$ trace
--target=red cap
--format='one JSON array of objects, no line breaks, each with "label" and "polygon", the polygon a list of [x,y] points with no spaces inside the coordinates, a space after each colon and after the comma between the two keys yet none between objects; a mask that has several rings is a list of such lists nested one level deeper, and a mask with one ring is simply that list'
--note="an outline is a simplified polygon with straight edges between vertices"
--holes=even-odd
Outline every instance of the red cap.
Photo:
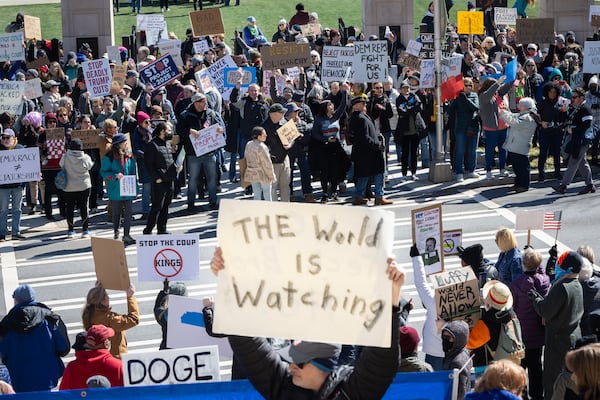
[{"label": "red cap", "polygon": [[105,340],[115,335],[115,331],[111,328],[103,325],[92,325],[87,332],[86,342],[90,348],[97,348],[103,344]]}]

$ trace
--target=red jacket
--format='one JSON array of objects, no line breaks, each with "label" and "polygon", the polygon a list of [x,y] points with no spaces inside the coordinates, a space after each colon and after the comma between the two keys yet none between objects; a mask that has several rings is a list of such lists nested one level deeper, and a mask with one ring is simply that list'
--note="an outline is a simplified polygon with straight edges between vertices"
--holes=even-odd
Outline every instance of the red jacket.
[{"label": "red jacket", "polygon": [[106,377],[110,382],[112,387],[123,386],[123,378],[122,361],[111,355],[109,349],[98,349],[96,350],[89,350],[77,351],[75,354],[76,359],[68,364],[64,372],[59,390],[82,389],[87,388],[87,379],[95,375],[101,375]]}]

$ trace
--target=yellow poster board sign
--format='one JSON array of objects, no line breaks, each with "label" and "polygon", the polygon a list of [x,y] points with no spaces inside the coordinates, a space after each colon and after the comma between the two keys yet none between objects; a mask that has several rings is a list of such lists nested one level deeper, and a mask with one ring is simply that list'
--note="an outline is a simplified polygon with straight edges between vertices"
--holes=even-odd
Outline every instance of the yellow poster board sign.
[{"label": "yellow poster board sign", "polygon": [[457,11],[458,29],[458,34],[466,34],[471,35],[478,34],[476,35],[484,34],[484,13],[481,11]]}]

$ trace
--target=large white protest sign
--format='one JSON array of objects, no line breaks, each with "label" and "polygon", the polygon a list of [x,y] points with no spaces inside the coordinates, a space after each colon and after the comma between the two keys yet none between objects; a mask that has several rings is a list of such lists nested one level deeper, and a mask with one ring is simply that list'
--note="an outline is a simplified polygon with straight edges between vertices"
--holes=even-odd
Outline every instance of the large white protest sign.
[{"label": "large white protest sign", "polygon": [[0,151],[0,185],[27,182],[40,181],[40,168],[39,149],[34,148],[28,148]]},{"label": "large white protest sign", "polygon": [[226,55],[207,68],[210,78],[214,86],[222,95],[223,99],[229,99],[231,92],[234,88],[224,88],[224,81],[225,80],[224,73],[225,68],[236,68],[237,66],[233,59],[230,55]]},{"label": "large white protest sign", "polygon": [[411,39],[408,44],[406,49],[406,53],[413,55],[418,57],[420,53],[422,47],[422,43],[416,41]]},{"label": "large white protest sign", "polygon": [[219,346],[219,355],[222,361],[231,360],[233,352],[227,338],[218,338],[209,336],[206,330],[202,311],[204,307],[202,300],[183,296],[169,295],[168,302],[167,339],[167,347],[174,349],[214,345]]},{"label": "large white protest sign", "polygon": [[[343,81],[346,76],[347,67],[352,67],[354,58],[354,47],[352,46],[345,47],[335,46],[324,46],[322,57],[322,69],[321,80],[325,82],[331,82],[335,81],[339,82]],[[351,68],[351,72],[347,79],[351,82],[353,82],[354,72]]]},{"label": "large white protest sign", "polygon": [[33,78],[35,79],[26,80],[24,87],[24,94],[27,99],[33,99],[41,97],[43,94],[41,86],[41,78]]},{"label": "large white protest sign", "polygon": [[600,41],[585,41],[584,44],[583,72],[591,74],[600,73]]},{"label": "large white protest sign", "polygon": [[439,204],[416,209],[411,211],[412,229],[412,238],[423,259],[425,270],[427,275],[443,271],[444,266],[442,244],[443,237],[442,220],[442,208]]},{"label": "large white protest sign", "polygon": [[494,20],[495,24],[500,25],[515,25],[517,17],[517,8],[494,7]]},{"label": "large white protest sign", "polygon": [[6,112],[15,115],[17,115],[20,109],[22,98],[24,94],[25,84],[24,82],[10,81],[2,80],[4,81],[0,81],[0,113]]},{"label": "large white protest sign", "polygon": [[137,194],[137,180],[136,175],[123,175],[119,181],[120,187],[120,196],[125,197],[135,197]]},{"label": "large white protest sign", "polygon": [[207,41],[203,39],[195,42],[193,42],[193,47],[195,55],[196,54],[205,55],[203,54],[207,51],[211,49],[210,48]]},{"label": "large white protest sign", "polygon": [[23,37],[23,32],[16,32],[12,33],[0,35],[0,62],[14,61],[25,60],[25,49],[23,45],[24,40]]},{"label": "large white protest sign", "polygon": [[199,263],[199,243],[197,234],[179,234],[175,235],[145,235],[137,239],[138,281],[162,281],[165,279],[186,281],[199,279],[200,274]]},{"label": "large white protest sign", "polygon": [[537,209],[535,210],[517,210],[515,214],[515,230],[542,230],[543,228],[544,217],[545,211],[542,209]]},{"label": "large white protest sign", "polygon": [[119,64],[121,63],[121,57],[120,53],[119,48],[118,46],[106,46],[107,51],[107,55],[109,60]]},{"label": "large white protest sign", "polygon": [[392,250],[394,218],[392,212],[376,209],[341,207],[334,206],[326,210],[318,205],[284,203],[246,202],[221,200],[217,231],[218,242],[222,246],[226,268],[220,271],[218,278],[214,331],[219,333],[252,336],[274,337],[386,347],[391,345],[391,282],[386,276],[387,258]]},{"label": "large white protest sign", "polygon": [[462,56],[453,56],[455,57],[444,58],[442,65],[442,82],[444,82],[450,78],[459,75],[461,72]]},{"label": "large white protest sign", "polygon": [[181,57],[181,40],[166,40],[158,43],[159,48],[161,56],[167,55],[171,55],[175,63],[179,67],[183,67],[183,61]]},{"label": "large white protest sign", "polygon": [[104,58],[85,62],[82,63],[82,68],[85,79],[86,86],[92,97],[101,97],[110,95],[112,80],[112,74],[108,59]]},{"label": "large white protest sign", "polygon": [[421,60],[421,65],[420,72],[421,76],[419,86],[421,88],[431,88],[435,87],[435,60],[426,59]]},{"label": "large white protest sign", "polygon": [[161,39],[168,39],[167,30],[167,25],[163,14],[137,14],[137,31],[146,31],[146,40],[148,44],[156,44]]},{"label": "large white protest sign", "polygon": [[205,347],[165,350],[159,350],[151,352],[137,353],[127,353],[122,355],[124,386],[147,386],[163,384],[183,384],[220,381],[219,366],[219,355],[217,346],[205,346]]},{"label": "large white protest sign", "polygon": [[353,46],[354,50],[353,68],[355,72],[352,82],[382,82],[386,80],[387,76],[388,57],[387,48],[387,41],[366,41],[364,42],[355,42]]},{"label": "large white protest sign", "polygon": [[213,125],[198,131],[198,136],[190,135],[190,139],[195,151],[197,157],[216,150],[225,146],[226,142],[223,132],[219,132],[220,125],[216,124]]}]

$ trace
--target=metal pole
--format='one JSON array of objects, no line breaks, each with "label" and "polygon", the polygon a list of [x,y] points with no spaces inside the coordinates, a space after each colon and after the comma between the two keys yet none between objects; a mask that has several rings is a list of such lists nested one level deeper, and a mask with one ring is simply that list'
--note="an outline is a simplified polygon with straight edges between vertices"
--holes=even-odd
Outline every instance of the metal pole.
[{"label": "metal pole", "polygon": [[436,139],[437,145],[436,147],[435,162],[444,162],[444,154],[442,151],[442,141],[443,119],[442,106],[441,79],[442,81],[441,44],[444,37],[445,40],[445,26],[443,32],[441,25],[441,1],[445,0],[436,0],[434,6],[434,52],[435,74],[435,87],[436,105],[435,109],[436,117]]}]

